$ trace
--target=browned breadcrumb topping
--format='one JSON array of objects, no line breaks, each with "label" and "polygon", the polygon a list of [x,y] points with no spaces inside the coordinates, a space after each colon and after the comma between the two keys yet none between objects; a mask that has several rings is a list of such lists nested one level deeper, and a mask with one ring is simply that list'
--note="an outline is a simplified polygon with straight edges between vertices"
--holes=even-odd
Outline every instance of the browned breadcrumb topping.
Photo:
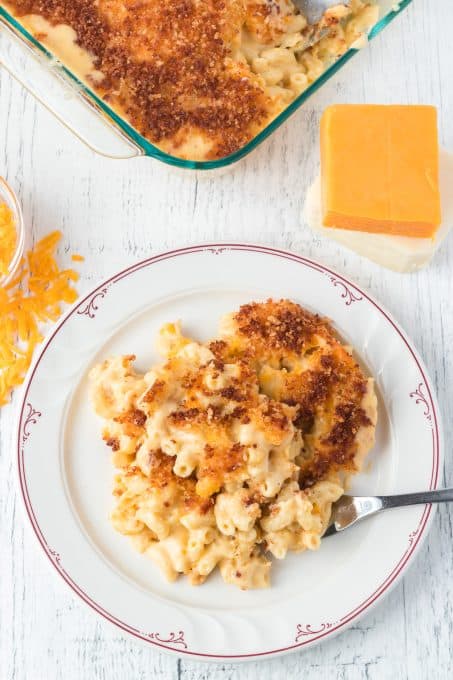
[{"label": "browned breadcrumb topping", "polygon": [[114,452],[118,451],[120,447],[120,443],[118,439],[113,437],[109,437],[105,439],[105,442],[107,446],[111,447],[112,451]]},{"label": "browned breadcrumb topping", "polygon": [[130,477],[136,475],[137,473],[141,473],[141,471],[139,467],[135,465],[129,465],[126,470],[125,475],[126,477]]},{"label": "browned breadcrumb topping", "polygon": [[145,424],[146,420],[146,414],[142,410],[138,409],[132,409],[121,416],[117,418],[118,422],[124,423],[127,422],[135,425],[141,428]]},{"label": "browned breadcrumb topping", "polygon": [[[269,442],[279,445],[289,433],[291,424],[288,414],[292,410],[271,399],[260,396],[257,375],[250,361],[241,358],[229,359],[229,367],[226,374],[222,375],[226,365],[216,358],[204,365],[190,369],[179,377],[180,384],[184,389],[184,397],[178,401],[166,419],[170,427],[183,430],[206,443],[196,470],[196,475],[198,482],[197,493],[206,498],[217,492],[228,477],[240,474],[244,467],[246,459],[246,449],[234,440],[231,428],[236,424],[245,424],[254,422],[261,432],[265,432]],[[147,404],[164,389],[164,382],[157,380],[141,400]],[[164,367],[171,376],[173,369],[180,372],[180,365],[177,357],[168,361]],[[223,376],[218,387],[207,388],[206,380],[217,379]],[[226,343],[219,342],[216,348],[220,352],[227,347]],[[132,419],[131,415],[126,418],[123,414],[123,421]]]},{"label": "browned breadcrumb topping", "polygon": [[161,380],[156,380],[153,384],[146,392],[142,397],[142,401],[147,404],[151,404],[157,400],[163,395],[165,388],[165,382]]},{"label": "browned breadcrumb topping", "polygon": [[93,56],[96,69],[103,74],[103,80],[90,83],[92,88],[131,122],[138,132],[154,143],[170,140],[177,151],[195,131],[213,143],[205,158],[218,158],[231,154],[250,140],[269,118],[269,102],[263,91],[259,80],[245,64],[233,60],[231,56],[234,45],[238,40],[244,19],[244,4],[239,0],[11,0],[16,15],[38,14],[53,24],[65,23],[75,29],[78,44]]},{"label": "browned breadcrumb topping", "polygon": [[248,396],[242,392],[239,387],[233,386],[228,386],[220,391],[220,395],[225,399],[237,402],[244,401]]},{"label": "browned breadcrumb topping", "polygon": [[234,316],[239,334],[246,337],[249,353],[253,355],[266,349],[279,351],[283,354],[287,351],[299,353],[311,347],[308,341],[327,324],[318,316],[311,313],[294,303],[286,301],[275,302],[269,299],[266,304],[254,303],[241,306],[240,311]]},{"label": "browned breadcrumb topping", "polygon": [[[184,478],[174,473],[176,458],[159,450],[149,452],[149,487],[162,488],[171,484],[186,506],[208,512],[216,495],[227,482],[242,482],[251,448],[257,448],[256,442],[246,447],[239,443],[238,427],[250,422],[252,431],[260,432],[272,448],[292,439],[292,424],[302,432],[303,448],[295,462],[299,468],[299,485],[302,490],[322,479],[335,477],[338,472],[355,472],[359,431],[375,427],[364,409],[364,399],[367,395],[368,381],[358,364],[338,338],[328,321],[290,301],[270,299],[263,303],[252,303],[241,307],[226,326],[223,338],[208,345],[215,358],[202,365],[187,365],[176,356],[169,359],[163,368],[163,375],[170,375],[169,384],[158,378],[139,400],[144,410],[133,408],[116,416],[113,420],[121,424],[123,433],[143,443],[147,420],[152,414],[152,408],[165,397],[170,389],[175,401],[166,417],[166,425],[175,445],[183,430],[189,441],[202,441],[195,470],[180,471],[191,475]],[[251,487],[243,503],[247,506],[256,503],[266,506],[270,502]],[[115,451],[120,449],[120,440],[106,435],[107,444]],[[130,465],[128,474],[143,474]]]},{"label": "browned breadcrumb topping", "polygon": [[250,34],[257,38],[262,44],[271,43],[275,37],[276,31],[274,25],[267,19],[271,14],[280,12],[280,7],[277,3],[267,2],[269,3],[255,2],[257,3],[250,2],[247,4],[245,26],[249,30]]},{"label": "browned breadcrumb topping", "polygon": [[244,460],[245,448],[238,443],[223,449],[207,444],[205,448],[201,464],[198,468],[197,473],[198,479],[209,478],[213,480],[213,485],[220,488],[228,475],[241,469],[244,465]]},{"label": "browned breadcrumb topping", "polygon": [[130,410],[120,414],[114,418],[114,421],[122,425],[123,425],[123,430],[126,435],[130,437],[136,437],[141,435],[147,418],[145,413],[139,409],[130,409]]},{"label": "browned breadcrumb topping", "polygon": [[[269,387],[263,386],[264,392],[273,398],[297,408],[293,421],[296,427],[300,428],[304,437],[305,449],[303,459],[297,461],[301,468],[300,483],[302,488],[310,486],[330,473],[340,470],[354,471],[357,448],[357,434],[360,428],[373,426],[362,406],[367,389],[367,380],[358,364],[337,338],[335,333],[328,321],[287,300],[269,300],[264,303],[252,303],[241,307],[238,313],[234,315],[234,330],[242,340],[239,351],[259,366],[267,364],[277,367],[278,373]],[[234,354],[238,355],[236,336],[232,342]]]},{"label": "browned breadcrumb topping", "polygon": [[226,353],[228,347],[226,342],[222,340],[214,340],[209,343],[208,347],[210,351],[214,354],[215,358],[215,365],[218,370],[221,371],[223,370],[225,361]]},{"label": "browned breadcrumb topping", "polygon": [[213,506],[213,500],[209,498],[201,498],[196,491],[196,481],[192,477],[188,478],[184,478],[174,475],[173,468],[176,459],[163,453],[161,450],[149,452],[150,473],[149,476],[149,483],[151,487],[161,489],[171,484],[176,491],[178,496],[184,503],[187,509],[197,509],[202,513],[208,512]]},{"label": "browned breadcrumb topping", "polygon": [[280,403],[270,400],[265,403],[265,405],[262,411],[262,416],[264,421],[275,429],[279,429],[283,431],[287,430],[289,426],[289,420]]}]

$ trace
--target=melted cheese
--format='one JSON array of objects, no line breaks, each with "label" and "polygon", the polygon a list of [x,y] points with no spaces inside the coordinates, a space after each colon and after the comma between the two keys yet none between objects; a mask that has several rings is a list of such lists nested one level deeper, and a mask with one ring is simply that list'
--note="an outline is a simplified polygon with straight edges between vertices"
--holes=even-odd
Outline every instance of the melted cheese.
[{"label": "melted cheese", "polygon": [[23,26],[33,34],[35,38],[48,48],[66,67],[84,80],[90,79],[97,84],[103,79],[103,74],[95,68],[93,56],[77,44],[77,35],[75,30],[68,25],[64,24],[53,25],[42,16],[33,14],[20,17]]}]

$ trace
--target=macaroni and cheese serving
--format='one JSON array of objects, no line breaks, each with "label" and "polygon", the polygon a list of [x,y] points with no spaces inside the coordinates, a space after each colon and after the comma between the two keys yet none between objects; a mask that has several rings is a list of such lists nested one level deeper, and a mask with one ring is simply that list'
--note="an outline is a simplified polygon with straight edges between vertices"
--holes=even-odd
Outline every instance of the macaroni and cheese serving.
[{"label": "macaroni and cheese serving", "polygon": [[[147,139],[169,154],[194,160],[220,159],[240,149],[318,77],[377,21],[378,9],[372,0],[350,0],[349,6],[337,5],[326,11],[318,26],[309,26],[291,0],[51,0],[0,0],[0,4],[15,16],[17,20],[70,69]],[[318,35],[325,36],[314,44]]]},{"label": "macaroni and cheese serving", "polygon": [[167,323],[160,331],[157,347],[166,360],[143,374],[133,369],[134,355],[110,357],[91,370],[93,404],[97,414],[104,420],[102,436],[112,451],[116,473],[113,492],[116,502],[110,519],[116,531],[131,536],[137,549],[155,562],[170,581],[184,573],[192,584],[201,584],[217,566],[224,580],[243,589],[268,587],[272,556],[280,560],[290,551],[316,550],[330,518],[331,504],[342,495],[347,477],[361,470],[363,459],[373,444],[377,413],[372,379],[365,376],[350,352],[336,337],[328,322],[287,300],[248,304],[222,320],[219,337],[205,344],[183,336],[179,323]]}]

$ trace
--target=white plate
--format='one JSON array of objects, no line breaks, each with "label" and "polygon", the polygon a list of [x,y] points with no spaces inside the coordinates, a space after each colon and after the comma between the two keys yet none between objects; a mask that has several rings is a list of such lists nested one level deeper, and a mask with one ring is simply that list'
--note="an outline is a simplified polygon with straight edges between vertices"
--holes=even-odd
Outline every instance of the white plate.
[{"label": "white plate", "polygon": [[340,535],[324,540],[318,552],[295,555],[273,565],[272,586],[269,590],[244,592],[224,584],[216,574],[200,587],[192,587],[182,578],[172,585],[165,582],[154,564],[135,552],[128,538],[115,533],[108,520],[113,472],[109,452],[100,439],[100,424],[89,406],[87,373],[92,364],[111,353],[135,353],[142,370],[158,359],[152,348],[157,329],[163,322],[182,318],[184,331],[204,340],[215,334],[220,316],[253,299],[288,297],[332,319],[340,334],[354,346],[360,359],[376,379],[380,398],[377,442],[366,471],[355,479],[352,491],[365,494],[402,492],[436,488],[441,458],[441,428],[433,390],[424,367],[403,331],[380,305],[356,285],[322,265],[292,253],[254,245],[210,244],[177,250],[148,259],[112,277],[74,305],[46,341],[25,385],[18,427],[18,460],[21,490],[30,522],[42,547],[58,573],[77,594],[99,614],[133,636],[159,648],[204,659],[239,660],[274,655],[310,646],[339,632],[363,614],[393,586],[411,562],[432,520],[433,509],[423,506],[390,511]]}]

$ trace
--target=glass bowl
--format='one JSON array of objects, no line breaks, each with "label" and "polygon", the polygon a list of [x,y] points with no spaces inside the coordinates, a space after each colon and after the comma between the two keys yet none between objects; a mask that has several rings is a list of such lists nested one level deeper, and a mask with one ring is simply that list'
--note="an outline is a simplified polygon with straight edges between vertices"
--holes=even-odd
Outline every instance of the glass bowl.
[{"label": "glass bowl", "polygon": [[[129,158],[137,156],[148,156],[174,167],[194,171],[221,171],[234,164],[254,150],[358,52],[359,48],[352,47],[342,56],[331,64],[322,74],[285,109],[251,140],[233,154],[219,159],[206,161],[187,160],[165,153],[142,136],[124,119],[82,82],[44,47],[7,9],[0,0],[0,63],[18,80],[67,127],[93,150],[111,158]],[[379,20],[370,30],[367,40],[371,40],[386,28],[413,0],[374,0],[379,8]]]},{"label": "glass bowl", "polygon": [[12,212],[16,230],[17,238],[15,250],[8,267],[8,271],[6,275],[0,277],[0,287],[5,287],[11,281],[21,262],[24,250],[25,234],[22,211],[16,195],[4,178],[0,177],[0,203],[5,203]]}]

